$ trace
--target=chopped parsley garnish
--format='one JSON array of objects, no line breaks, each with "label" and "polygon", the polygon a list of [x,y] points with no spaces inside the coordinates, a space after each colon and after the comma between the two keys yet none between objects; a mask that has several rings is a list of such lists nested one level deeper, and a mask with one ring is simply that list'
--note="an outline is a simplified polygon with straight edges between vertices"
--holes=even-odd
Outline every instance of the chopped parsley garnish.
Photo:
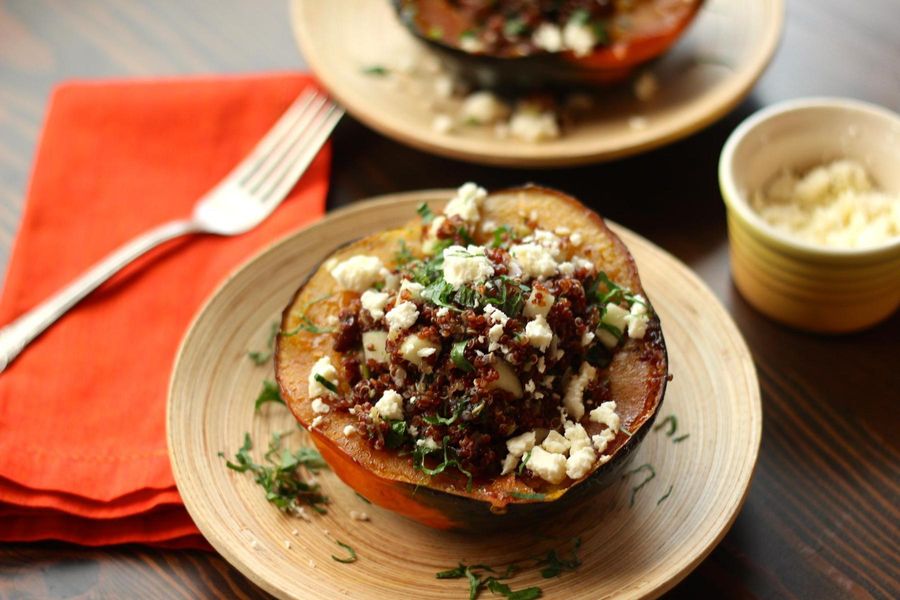
[{"label": "chopped parsley garnish", "polygon": [[423,416],[422,419],[426,422],[433,425],[444,425],[448,426],[453,424],[458,419],[462,412],[464,407],[461,402],[450,417],[443,417],[437,414],[433,416]]},{"label": "chopped parsley garnish", "polygon": [[424,203],[420,204],[416,211],[421,218],[424,224],[430,224],[433,220],[435,216],[433,212],[430,208],[427,203],[423,202]]},{"label": "chopped parsley garnish", "polygon": [[630,507],[634,506],[636,495],[646,484],[656,477],[655,469],[648,462],[630,470],[623,474],[622,479],[624,479],[633,474],[635,474],[641,471],[647,471],[648,475],[644,480],[632,488],[629,505]]},{"label": "chopped parsley garnish", "polygon": [[332,392],[337,392],[337,386],[332,382],[321,375],[317,373],[314,375],[314,379],[324,387]]},{"label": "chopped parsley garnish", "polygon": [[403,445],[407,438],[407,423],[403,420],[391,421],[385,435],[384,439],[386,448],[395,449]]},{"label": "chopped parsley garnish", "polygon": [[389,74],[389,70],[385,67],[381,65],[373,65],[362,68],[363,74],[381,77],[385,76]]},{"label": "chopped parsley garnish", "polygon": [[669,497],[673,489],[673,485],[670,485],[669,487],[663,496],[659,498],[657,502],[657,506],[659,505]]},{"label": "chopped parsley garnish", "polygon": [[683,441],[688,438],[690,434],[685,434],[683,435],[673,439],[673,443],[679,443]]},{"label": "chopped parsley garnish", "polygon": [[399,242],[399,248],[395,254],[394,257],[395,262],[398,267],[403,266],[413,261],[414,257],[411,251],[405,241],[401,239]]},{"label": "chopped parsley garnish", "polygon": [[430,476],[435,476],[443,472],[450,467],[455,467],[457,470],[468,478],[467,485],[467,491],[471,491],[473,477],[470,471],[463,469],[456,458],[450,458],[450,449],[448,448],[449,436],[444,436],[442,441],[443,461],[434,468],[427,467],[424,463],[426,455],[436,452],[439,448],[428,449],[424,446],[417,446],[414,452],[414,467]]},{"label": "chopped parsley garnish", "polygon": [[315,334],[334,333],[335,329],[320,327],[307,316],[306,312],[314,305],[330,298],[333,294],[326,294],[309,302],[304,308],[303,312],[300,316],[300,324],[294,329],[288,332],[280,333],[284,337],[290,337],[295,335],[301,331],[306,331]]},{"label": "chopped parsley garnish", "polygon": [[444,33],[442,28],[437,26],[432,26],[427,32],[427,37],[434,40],[439,40],[443,38]]},{"label": "chopped parsley garnish", "polygon": [[543,566],[540,572],[543,578],[551,578],[560,576],[563,572],[570,571],[574,571],[582,564],[578,556],[578,551],[581,545],[581,538],[575,538],[572,551],[569,557],[559,555],[556,550],[551,550],[541,557],[538,557],[536,566]]},{"label": "chopped parsley garnish", "polygon": [[533,600],[542,597],[542,590],[536,586],[516,591],[512,590],[509,585],[505,584],[500,580],[509,579],[519,571],[519,566],[512,564],[503,573],[499,573],[489,565],[468,565],[460,563],[458,567],[436,573],[436,579],[457,579],[466,578],[469,586],[469,600],[475,600],[483,589],[487,589],[496,595],[501,595],[510,600]]},{"label": "chopped parsley garnish", "polygon": [[263,365],[271,359],[273,354],[275,339],[278,333],[279,325],[276,321],[271,324],[271,330],[266,344],[267,352],[253,351],[248,352],[248,357],[257,365]]},{"label": "chopped parsley garnish", "polygon": [[471,372],[475,370],[475,368],[470,361],[466,358],[464,353],[468,343],[467,339],[462,341],[452,344],[451,355],[451,359],[456,367],[465,372]]},{"label": "chopped parsley garnish", "polygon": [[526,466],[531,456],[531,449],[525,453],[517,470],[518,475],[522,473]]},{"label": "chopped parsley garnish", "polygon": [[255,477],[255,482],[265,490],[267,500],[281,510],[287,512],[297,511],[302,505],[306,505],[320,513],[326,512],[323,506],[328,500],[319,490],[318,484],[306,482],[302,474],[301,467],[313,473],[327,466],[317,450],[307,447],[301,447],[293,452],[286,448],[281,448],[282,434],[276,433],[272,434],[268,449],[263,458],[265,464],[257,464],[249,454],[253,446],[250,434],[246,433],[242,447],[235,454],[234,462],[227,459],[222,451],[217,454],[225,459],[227,467],[240,473],[251,472]]},{"label": "chopped parsley garnish", "polygon": [[517,17],[507,18],[503,28],[504,35],[508,38],[514,38],[519,36],[526,31],[526,22],[522,19]]},{"label": "chopped parsley garnish", "polygon": [[273,402],[278,404],[285,405],[283,398],[280,395],[279,389],[277,384],[270,380],[265,380],[263,383],[263,388],[260,392],[255,402],[255,411],[259,411],[262,406],[268,403]]},{"label": "chopped parsley garnish", "polygon": [[512,240],[514,236],[513,229],[507,225],[502,225],[493,230],[493,239],[491,247],[494,248],[498,248],[502,246],[504,242],[508,242]]},{"label": "chopped parsley garnish", "polygon": [[668,426],[668,428],[665,433],[667,437],[671,437],[677,430],[678,423],[677,422],[677,417],[674,415],[669,415],[653,427],[653,431],[657,431],[662,428]]},{"label": "chopped parsley garnish", "polygon": [[347,551],[350,556],[346,558],[342,558],[331,554],[332,559],[338,562],[346,564],[353,563],[357,561],[357,555],[354,549],[350,546],[340,541],[336,541],[336,543]]}]

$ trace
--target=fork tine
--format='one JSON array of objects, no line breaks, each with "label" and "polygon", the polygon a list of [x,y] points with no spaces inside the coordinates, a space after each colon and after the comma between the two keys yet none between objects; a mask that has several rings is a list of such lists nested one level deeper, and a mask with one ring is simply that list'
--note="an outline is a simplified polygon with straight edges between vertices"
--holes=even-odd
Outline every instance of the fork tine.
[{"label": "fork tine", "polygon": [[344,114],[344,110],[330,101],[319,114],[315,123],[305,131],[281,162],[278,169],[272,171],[266,179],[261,182],[255,195],[265,202],[281,200],[290,190],[308,167],[332,131]]},{"label": "fork tine", "polygon": [[248,155],[227,175],[226,179],[242,181],[249,177],[260,168],[264,162],[278,146],[282,141],[292,139],[287,135],[293,127],[308,111],[312,102],[320,95],[313,89],[307,89],[295,99],[284,113],[266,134],[254,147]]}]

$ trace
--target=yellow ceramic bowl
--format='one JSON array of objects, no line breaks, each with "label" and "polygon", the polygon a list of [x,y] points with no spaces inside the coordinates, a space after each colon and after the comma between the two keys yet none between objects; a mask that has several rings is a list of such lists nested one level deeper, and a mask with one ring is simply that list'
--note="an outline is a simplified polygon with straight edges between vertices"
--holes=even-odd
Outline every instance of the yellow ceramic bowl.
[{"label": "yellow ceramic bowl", "polygon": [[814,98],[781,103],[754,113],[735,130],[725,144],[719,163],[719,181],[727,211],[732,276],[739,291],[754,307],[776,320],[804,330],[833,333],[861,330],[889,317],[900,304],[900,239],[872,249],[833,249],[796,240],[768,225],[749,205],[748,198],[785,168],[801,172],[821,164],[844,158],[860,161],[883,191],[900,194],[900,115],[874,105],[846,99]]}]

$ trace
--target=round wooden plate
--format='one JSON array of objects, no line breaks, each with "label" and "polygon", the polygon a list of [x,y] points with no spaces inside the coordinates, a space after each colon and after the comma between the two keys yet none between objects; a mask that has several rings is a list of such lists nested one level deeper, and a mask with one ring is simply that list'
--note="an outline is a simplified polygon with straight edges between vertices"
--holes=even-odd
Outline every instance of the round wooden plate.
[{"label": "round wooden plate", "polygon": [[468,127],[454,133],[439,133],[433,130],[434,110],[428,107],[436,101],[433,83],[425,73],[410,81],[393,76],[374,77],[363,72],[373,65],[392,67],[427,52],[398,21],[389,0],[292,0],[292,22],[302,53],[318,78],[355,117],[385,135],[423,150],[472,162],[525,167],[570,165],[594,162],[635,154],[687,136],[725,115],[748,93],[773,56],[783,27],[784,0],[708,0],[697,18],[673,50],[649,67],[659,82],[659,92],[648,102],[635,100],[630,84],[606,91],[597,102],[598,106],[557,140],[531,144],[512,139],[497,139],[490,128]]},{"label": "round wooden plate", "polygon": [[[262,455],[272,431],[295,431],[285,441],[292,446],[309,443],[284,406],[270,404],[254,415],[254,401],[264,380],[273,378],[271,363],[258,367],[246,356],[249,349],[264,349],[272,324],[306,276],[336,246],[369,233],[406,222],[420,202],[446,200],[454,192],[437,190],[395,195],[358,203],[274,244],[235,272],[210,299],[189,329],[176,360],[169,393],[167,418],[169,451],[177,485],[189,513],[210,543],[231,563],[262,588],[282,598],[467,598],[466,580],[437,580],[434,574],[462,562],[498,565],[528,560],[551,549],[569,549],[574,536],[581,536],[581,567],[558,578],[542,579],[536,569],[527,569],[508,583],[515,589],[538,584],[547,598],[655,597],[673,586],[700,562],[722,538],[742,505],[756,463],[762,420],[758,383],[750,354],[734,323],[707,287],[682,263],[638,235],[612,224],[636,258],[644,285],[662,319],[673,376],[657,424],[670,415],[677,415],[677,431],[670,437],[664,428],[649,433],[632,465],[651,464],[656,475],[631,498],[632,490],[650,474],[646,467],[599,495],[594,510],[491,536],[469,536],[432,530],[364,502],[328,471],[317,477],[331,501],[326,515],[312,514],[309,521],[285,515],[269,504],[251,476],[228,470],[218,452],[233,456],[248,431],[255,441],[254,456]],[[360,558],[353,565],[336,562],[330,555],[345,556],[337,541],[353,546]],[[350,510],[369,514],[368,523],[351,519]]]}]

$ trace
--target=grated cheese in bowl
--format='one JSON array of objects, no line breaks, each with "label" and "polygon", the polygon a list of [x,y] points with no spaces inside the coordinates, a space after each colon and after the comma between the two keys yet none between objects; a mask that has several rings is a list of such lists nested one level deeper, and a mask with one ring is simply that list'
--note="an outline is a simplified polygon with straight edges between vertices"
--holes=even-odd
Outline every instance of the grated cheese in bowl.
[{"label": "grated cheese in bowl", "polygon": [[887,193],[877,189],[868,173],[860,163],[852,160],[838,160],[817,167],[802,175],[787,170],[777,176],[762,190],[756,190],[751,200],[751,206],[763,220],[776,229],[800,241],[833,248],[869,248],[886,245],[900,238],[900,195]]}]

